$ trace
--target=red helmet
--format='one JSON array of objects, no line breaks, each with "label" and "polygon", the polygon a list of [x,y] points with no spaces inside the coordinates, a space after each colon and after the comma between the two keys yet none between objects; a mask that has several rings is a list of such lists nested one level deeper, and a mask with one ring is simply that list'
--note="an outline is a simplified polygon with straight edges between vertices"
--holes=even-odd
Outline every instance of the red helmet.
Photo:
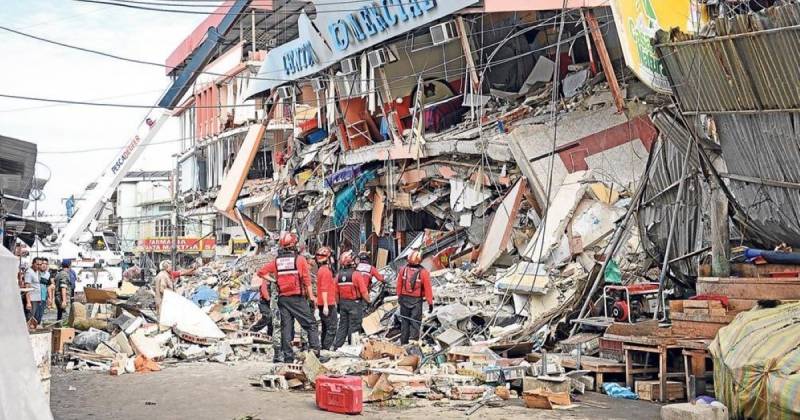
[{"label": "red helmet", "polygon": [[319,262],[323,262],[329,260],[329,259],[333,253],[331,249],[332,248],[326,247],[328,246],[324,246],[319,248],[318,248],[315,254],[315,259]]},{"label": "red helmet", "polygon": [[293,247],[297,244],[298,240],[297,236],[293,233],[289,232],[282,232],[279,240],[279,244],[281,248],[289,248]]},{"label": "red helmet", "polygon": [[344,252],[340,255],[339,262],[341,267],[348,267],[353,265],[355,260],[354,255],[352,251],[349,250]]},{"label": "red helmet", "polygon": [[407,257],[407,262],[412,265],[417,265],[421,263],[422,261],[422,253],[418,250],[413,250]]}]

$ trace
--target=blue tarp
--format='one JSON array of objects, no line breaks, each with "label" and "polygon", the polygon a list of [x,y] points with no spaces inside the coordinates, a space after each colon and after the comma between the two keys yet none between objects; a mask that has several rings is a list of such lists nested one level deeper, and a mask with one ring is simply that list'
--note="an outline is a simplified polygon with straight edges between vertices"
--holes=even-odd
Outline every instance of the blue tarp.
[{"label": "blue tarp", "polygon": [[245,303],[259,299],[259,291],[255,290],[245,290],[241,292],[240,293],[240,301],[241,303]]},{"label": "blue tarp", "polygon": [[613,398],[630,399],[638,399],[638,395],[632,392],[630,388],[624,387],[616,383],[604,383],[603,386],[605,393]]},{"label": "blue tarp", "polygon": [[361,165],[354,165],[352,166],[348,166],[335,172],[329,176],[325,178],[325,184],[329,189],[336,185],[350,181],[361,175],[362,167]]},{"label": "blue tarp", "polygon": [[218,293],[214,290],[207,286],[204,285],[197,288],[191,299],[196,305],[201,306],[205,303],[211,303],[216,302],[219,298]]},{"label": "blue tarp", "polygon": [[341,190],[336,195],[334,201],[334,225],[341,228],[348,216],[352,207],[360,193],[363,192],[365,184],[376,177],[376,174],[374,170],[369,170],[358,176],[354,182]]}]

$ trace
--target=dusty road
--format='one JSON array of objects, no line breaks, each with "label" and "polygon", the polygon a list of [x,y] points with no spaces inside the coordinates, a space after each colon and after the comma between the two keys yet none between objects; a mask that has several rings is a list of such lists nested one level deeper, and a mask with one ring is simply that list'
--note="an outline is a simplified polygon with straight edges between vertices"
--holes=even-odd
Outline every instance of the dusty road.
[{"label": "dusty road", "polygon": [[[54,366],[51,389],[51,405],[54,416],[59,420],[111,419],[148,420],[173,419],[324,419],[344,417],[320,411],[315,407],[313,392],[267,392],[250,385],[250,378],[263,371],[266,363],[240,362],[232,366],[210,363],[183,364],[166,368],[161,372],[113,377],[105,373],[66,371]],[[505,408],[481,408],[471,418],[496,419],[529,418],[542,419],[658,419],[659,405],[638,401],[613,400],[603,395],[591,393],[581,398],[606,408],[582,406],[567,410],[550,411],[525,409],[520,400],[509,401]],[[462,419],[466,416],[451,402],[432,403],[426,400],[412,399],[413,406],[401,408],[366,404],[361,418],[404,419],[430,418],[445,419]]]}]

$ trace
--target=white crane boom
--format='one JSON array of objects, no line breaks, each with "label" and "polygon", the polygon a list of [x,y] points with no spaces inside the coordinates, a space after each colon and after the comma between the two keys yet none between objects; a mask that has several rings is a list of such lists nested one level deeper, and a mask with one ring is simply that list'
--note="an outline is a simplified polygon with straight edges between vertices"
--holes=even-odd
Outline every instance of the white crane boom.
[{"label": "white crane boom", "polygon": [[136,135],[121,151],[107,167],[99,178],[96,186],[86,194],[85,198],[72,218],[62,231],[59,239],[60,245],[60,254],[64,257],[75,257],[77,252],[77,241],[89,225],[97,216],[108,201],[117,187],[159,131],[170,116],[169,112],[159,110],[153,112],[163,112],[160,116],[155,117],[152,113],[140,124]]}]

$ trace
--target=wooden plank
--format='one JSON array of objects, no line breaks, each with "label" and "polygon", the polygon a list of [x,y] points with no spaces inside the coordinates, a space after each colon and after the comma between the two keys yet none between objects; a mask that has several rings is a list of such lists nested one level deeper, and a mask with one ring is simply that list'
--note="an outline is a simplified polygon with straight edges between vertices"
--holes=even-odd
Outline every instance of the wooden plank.
[{"label": "wooden plank", "polygon": [[386,266],[388,261],[388,250],[383,248],[379,248],[377,253],[376,264],[376,268],[380,269]]},{"label": "wooden plank", "polygon": [[708,309],[709,307],[709,301],[705,300],[687,300],[683,301],[683,307],[686,308],[690,308],[694,309],[698,308],[703,309]]},{"label": "wooden plank", "polygon": [[669,301],[669,308],[671,313],[679,312],[683,312],[684,305],[683,307],[684,300],[673,300]]},{"label": "wooden plank", "polygon": [[766,299],[789,300],[800,299],[800,279],[795,278],[791,279],[783,278],[707,278],[698,278],[696,286],[698,294],[716,294],[726,296],[732,299],[746,299],[753,300]]},{"label": "wooden plank", "polygon": [[707,323],[716,323],[726,325],[730,323],[734,319],[736,314],[729,312],[723,316],[712,316],[706,312],[705,314],[677,313],[670,315],[673,321],[689,321]]},{"label": "wooden plank", "polygon": [[[731,264],[731,275],[735,276],[757,278],[761,277],[768,278],[769,273],[791,271],[800,271],[800,266],[796,265],[774,264],[758,264],[760,265],[741,263]],[[700,277],[711,277],[711,266],[708,264],[701,264],[698,272]]]},{"label": "wooden plank", "polygon": [[376,188],[374,192],[373,199],[373,206],[371,218],[372,222],[373,232],[374,233],[380,236],[383,234],[382,229],[382,224],[384,212],[385,202],[385,195],[382,189]]},{"label": "wooden plank", "polygon": [[677,320],[673,318],[672,327],[674,331],[679,332],[684,335],[699,338],[714,338],[716,335],[719,329],[727,325],[728,324],[691,321],[687,321]]},{"label": "wooden plank", "polygon": [[618,112],[624,112],[624,102],[619,84],[609,55],[597,20],[590,9],[585,9],[585,20],[588,25],[604,72]]},{"label": "wooden plank", "polygon": [[729,309],[732,311],[743,311],[748,310],[756,306],[757,306],[757,300],[749,299],[729,299]]},{"label": "wooden plank", "polygon": [[684,308],[683,314],[687,315],[696,316],[708,316],[710,313],[708,308]]},{"label": "wooden plank", "polygon": [[712,317],[725,317],[727,314],[727,310],[724,308],[711,308],[708,310],[708,314]]}]

